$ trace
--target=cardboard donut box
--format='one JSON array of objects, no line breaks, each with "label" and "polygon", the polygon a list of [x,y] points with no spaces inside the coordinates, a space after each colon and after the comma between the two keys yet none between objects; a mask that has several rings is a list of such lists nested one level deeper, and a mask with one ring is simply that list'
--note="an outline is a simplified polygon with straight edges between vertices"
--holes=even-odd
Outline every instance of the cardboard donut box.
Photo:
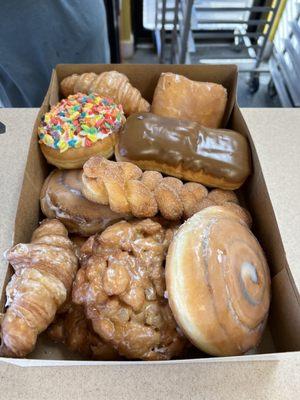
[{"label": "cardboard donut box", "polygon": [[[37,130],[41,117],[49,108],[60,100],[59,85],[62,79],[74,73],[92,72],[99,73],[110,70],[116,70],[127,75],[133,85],[138,88],[146,99],[151,102],[154,90],[161,73],[167,71],[180,74],[197,81],[209,81],[222,84],[228,90],[228,103],[223,123],[225,127],[236,130],[247,137],[251,147],[253,172],[239,192],[239,196],[251,213],[254,221],[253,230],[260,242],[266,254],[272,277],[272,298],[268,323],[261,343],[257,349],[250,354],[234,357],[211,357],[199,352],[191,352],[188,359],[179,360],[145,362],[153,364],[199,363],[231,361],[243,361],[274,360],[292,357],[295,352],[300,351],[300,306],[299,295],[291,272],[289,268],[272,206],[272,200],[269,196],[260,164],[251,136],[236,101],[237,75],[237,67],[233,65],[127,65],[109,64],[107,65],[58,65],[53,71],[49,88],[39,112],[33,129],[15,222],[13,240],[15,244],[21,242],[29,242],[33,231],[43,217],[40,210],[39,199],[41,187],[52,167],[47,164],[39,148]],[[25,359],[18,359],[0,358],[0,361],[22,366],[95,365],[111,364],[116,365],[127,363],[139,365],[144,361],[90,361],[82,360],[70,353],[62,346],[52,343],[42,333],[38,341],[36,350]],[[11,267],[7,264],[7,275],[2,287],[1,312],[5,307],[5,287],[13,272]]]}]

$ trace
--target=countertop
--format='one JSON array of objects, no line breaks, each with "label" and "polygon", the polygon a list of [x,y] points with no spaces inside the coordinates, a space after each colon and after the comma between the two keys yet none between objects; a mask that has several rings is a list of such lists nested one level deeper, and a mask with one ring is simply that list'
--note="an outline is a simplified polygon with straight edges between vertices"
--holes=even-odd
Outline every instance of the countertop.
[{"label": "countertop", "polygon": [[[282,361],[229,362],[217,364],[196,365],[187,364],[183,370],[179,364],[158,366],[149,365],[141,366],[68,367],[23,368],[4,364],[0,364],[0,393],[5,394],[5,399],[80,399],[84,393],[85,400],[94,398],[127,399],[137,398],[150,399],[168,398],[177,399],[183,398],[228,399],[300,399],[300,358],[295,356]],[[255,144],[281,235],[287,259],[298,289],[300,292],[300,270],[299,265],[300,255],[299,236],[300,218],[300,176],[299,159],[300,137],[299,133],[300,121],[300,109],[241,109]],[[11,245],[13,226],[32,128],[38,109],[0,109],[0,121],[6,125],[6,133],[0,136],[1,153],[0,162],[1,179],[0,192],[1,207],[0,216],[0,253]],[[286,198],[294,200],[294,207],[286,208]],[[155,381],[149,381],[148,374],[151,368]],[[6,272],[0,268],[0,283]],[[283,165],[282,154],[288,154]]]}]

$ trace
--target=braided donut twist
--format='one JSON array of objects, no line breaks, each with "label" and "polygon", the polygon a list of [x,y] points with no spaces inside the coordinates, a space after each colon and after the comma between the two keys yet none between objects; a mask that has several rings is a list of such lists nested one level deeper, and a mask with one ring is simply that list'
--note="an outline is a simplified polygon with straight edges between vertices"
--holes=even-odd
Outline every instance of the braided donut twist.
[{"label": "braided donut twist", "polygon": [[100,204],[109,205],[112,211],[119,213],[131,214],[138,218],[147,218],[155,216],[159,211],[166,220],[177,220],[190,217],[204,208],[215,205],[224,205],[240,215],[248,225],[251,225],[251,217],[248,212],[238,205],[238,200],[234,192],[218,189],[214,189],[209,193],[205,186],[194,182],[188,182],[184,184],[181,180],[173,177],[163,177],[162,174],[156,171],[147,171],[143,172],[140,168],[131,163],[110,161],[100,156],[90,158],[84,165],[82,178],[83,186],[82,191],[84,196],[89,200]]}]

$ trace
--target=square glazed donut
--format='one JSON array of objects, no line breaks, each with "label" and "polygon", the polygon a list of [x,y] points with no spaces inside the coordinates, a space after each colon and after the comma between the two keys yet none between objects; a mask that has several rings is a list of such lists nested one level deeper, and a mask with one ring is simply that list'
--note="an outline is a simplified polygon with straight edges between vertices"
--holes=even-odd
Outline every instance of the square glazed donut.
[{"label": "square glazed donut", "polygon": [[227,91],[222,85],[209,82],[197,82],[180,75],[167,72],[161,74],[154,93],[151,111],[155,114],[162,116],[197,122],[207,127],[214,128],[220,128],[224,114],[227,101]]}]

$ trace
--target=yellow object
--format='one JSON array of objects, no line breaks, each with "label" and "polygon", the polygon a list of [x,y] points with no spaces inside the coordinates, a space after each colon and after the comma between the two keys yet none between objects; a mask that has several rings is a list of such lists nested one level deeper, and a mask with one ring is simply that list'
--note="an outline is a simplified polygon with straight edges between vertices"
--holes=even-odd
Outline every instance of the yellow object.
[{"label": "yellow object", "polygon": [[131,39],[132,34],[131,29],[131,13],[130,0],[122,0],[121,13],[120,12],[121,17],[120,30],[121,41],[130,41]]},{"label": "yellow object", "polygon": [[[272,7],[275,7],[277,2],[280,2],[275,18],[273,25],[271,28],[270,34],[269,37],[269,41],[273,41],[279,24],[280,20],[285,8],[287,1],[288,0],[273,0],[272,5]],[[269,21],[271,21],[272,16],[272,12],[269,12],[267,19]],[[267,24],[264,28],[264,33],[267,33],[267,28],[268,30]]]}]

